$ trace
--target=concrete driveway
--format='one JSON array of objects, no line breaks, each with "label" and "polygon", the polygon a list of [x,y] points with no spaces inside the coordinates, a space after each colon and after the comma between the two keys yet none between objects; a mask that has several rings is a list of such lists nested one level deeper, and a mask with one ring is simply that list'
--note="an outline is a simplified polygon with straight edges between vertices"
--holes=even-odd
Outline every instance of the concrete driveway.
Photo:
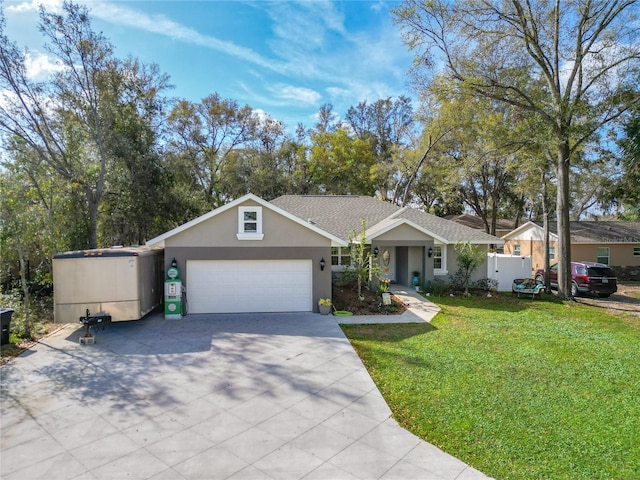
[{"label": "concrete driveway", "polygon": [[78,345],[82,330],[71,324],[43,340],[1,369],[1,479],[101,479],[105,478],[162,479],[475,479],[486,478],[483,474],[402,429],[390,416],[390,410],[333,317],[316,314],[190,315],[181,320],[166,321],[161,315],[151,315],[140,321],[114,324],[97,333],[95,345]]}]

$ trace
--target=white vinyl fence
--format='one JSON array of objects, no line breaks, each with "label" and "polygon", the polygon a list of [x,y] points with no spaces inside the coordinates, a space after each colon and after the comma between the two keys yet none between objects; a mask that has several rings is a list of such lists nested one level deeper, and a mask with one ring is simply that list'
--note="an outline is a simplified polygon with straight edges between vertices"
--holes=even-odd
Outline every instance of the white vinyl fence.
[{"label": "white vinyl fence", "polygon": [[532,276],[532,263],[531,256],[508,255],[508,254],[489,253],[487,256],[487,277],[498,282],[498,291],[511,291],[513,280],[517,278],[528,278]]}]

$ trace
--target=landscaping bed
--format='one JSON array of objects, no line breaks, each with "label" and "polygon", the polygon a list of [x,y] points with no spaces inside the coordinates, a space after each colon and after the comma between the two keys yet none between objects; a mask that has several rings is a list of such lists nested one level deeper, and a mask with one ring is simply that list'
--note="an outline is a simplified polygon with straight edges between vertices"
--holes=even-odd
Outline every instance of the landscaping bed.
[{"label": "landscaping bed", "polygon": [[396,315],[400,315],[406,311],[408,307],[395,296],[391,295],[392,304],[388,306],[382,305],[382,300],[381,295],[364,288],[362,290],[363,301],[358,298],[357,286],[338,286],[334,285],[332,289],[332,301],[337,311],[347,311],[351,312],[355,315],[379,315],[383,314]]}]

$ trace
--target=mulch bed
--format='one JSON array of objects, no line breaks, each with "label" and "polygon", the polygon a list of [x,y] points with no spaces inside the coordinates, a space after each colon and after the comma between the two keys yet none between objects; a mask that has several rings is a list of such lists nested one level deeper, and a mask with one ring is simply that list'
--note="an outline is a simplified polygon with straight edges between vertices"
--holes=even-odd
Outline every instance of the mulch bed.
[{"label": "mulch bed", "polygon": [[378,315],[383,314],[400,315],[408,309],[407,305],[403,303],[395,296],[391,295],[392,304],[388,306],[382,305],[382,300],[381,295],[373,292],[363,287],[361,292],[365,300],[359,300],[356,286],[339,287],[333,284],[332,291],[332,300],[336,310],[349,311],[356,315]]}]

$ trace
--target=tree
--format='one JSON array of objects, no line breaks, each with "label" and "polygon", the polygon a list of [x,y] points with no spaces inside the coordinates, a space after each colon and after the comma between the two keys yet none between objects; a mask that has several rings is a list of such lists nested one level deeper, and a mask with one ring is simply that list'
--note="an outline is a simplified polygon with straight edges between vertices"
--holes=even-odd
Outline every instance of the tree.
[{"label": "tree", "polygon": [[640,188],[637,187],[640,185],[640,106],[637,106],[626,121],[623,131],[623,138],[619,141],[622,151],[619,161],[618,166],[622,171],[622,175],[618,178],[613,187],[610,191],[609,202],[617,204],[621,210],[620,215],[624,218],[630,220],[640,220]]},{"label": "tree", "polygon": [[375,166],[370,175],[375,181],[378,195],[382,198],[393,201],[398,201],[394,197],[398,195],[398,188],[394,188],[394,179],[397,169],[394,163],[394,153],[399,149],[409,143],[414,123],[411,101],[408,97],[401,96],[394,100],[390,98],[380,99],[369,105],[365,100],[349,108],[346,115],[346,123],[358,139],[368,143],[371,157]]},{"label": "tree", "polygon": [[[48,52],[55,57],[61,68],[50,78],[40,83],[32,81],[27,74],[25,54],[4,35],[5,18],[0,18],[0,130],[5,135],[5,147],[23,149],[15,153],[33,161],[46,163],[55,175],[82,193],[81,203],[76,206],[78,210],[86,211],[88,234],[83,247],[97,247],[98,217],[105,192],[108,167],[114,158],[113,148],[119,142],[116,124],[123,108],[141,87],[154,93],[139,102],[153,100],[166,86],[166,78],[156,74],[137,78],[138,82],[124,89],[119,86],[130,84],[130,75],[137,73],[129,64],[118,61],[113,55],[112,45],[102,35],[93,32],[87,8],[66,1],[63,5],[63,14],[51,13],[41,6],[39,28],[45,39]],[[141,115],[150,111],[145,106],[135,114]]]},{"label": "tree", "polygon": [[178,170],[182,170],[185,177],[182,187],[191,190],[195,190],[200,194],[205,205],[209,209],[221,206],[228,199],[221,188],[221,173],[227,161],[233,156],[237,149],[248,147],[256,140],[259,119],[248,104],[241,108],[235,100],[223,99],[216,93],[206,97],[199,103],[193,103],[186,100],[179,101],[172,110],[168,120],[172,138],[170,147]]},{"label": "tree", "polygon": [[373,262],[371,253],[366,247],[366,222],[364,218],[361,221],[361,230],[357,234],[354,229],[349,236],[350,254],[351,258],[349,270],[342,275],[348,272],[353,272],[356,278],[358,296],[361,301],[365,298],[362,295],[362,284],[379,277],[379,266],[377,262]]},{"label": "tree", "polygon": [[375,194],[376,188],[372,172],[376,165],[368,142],[350,135],[344,128],[339,128],[332,132],[317,131],[311,132],[311,147],[308,161],[310,170],[312,174],[310,181],[315,185],[319,186],[323,193],[342,195],[350,194],[371,196]]},{"label": "tree", "polygon": [[458,272],[464,288],[464,294],[469,295],[469,287],[470,279],[475,270],[482,264],[486,257],[486,252],[480,249],[479,245],[467,243],[456,243],[455,250],[457,254]]},{"label": "tree", "polygon": [[432,1],[407,0],[393,12],[402,27],[405,39],[411,49],[415,50],[416,79],[420,82],[428,79],[423,76],[442,62],[449,78],[472,89],[479,94],[516,107],[539,117],[553,134],[557,177],[557,214],[559,245],[559,296],[571,298],[569,210],[569,172],[574,152],[596,132],[617,119],[640,101],[634,69],[640,57],[639,31],[633,15],[639,13],[637,0],[512,1],[488,0]]}]

